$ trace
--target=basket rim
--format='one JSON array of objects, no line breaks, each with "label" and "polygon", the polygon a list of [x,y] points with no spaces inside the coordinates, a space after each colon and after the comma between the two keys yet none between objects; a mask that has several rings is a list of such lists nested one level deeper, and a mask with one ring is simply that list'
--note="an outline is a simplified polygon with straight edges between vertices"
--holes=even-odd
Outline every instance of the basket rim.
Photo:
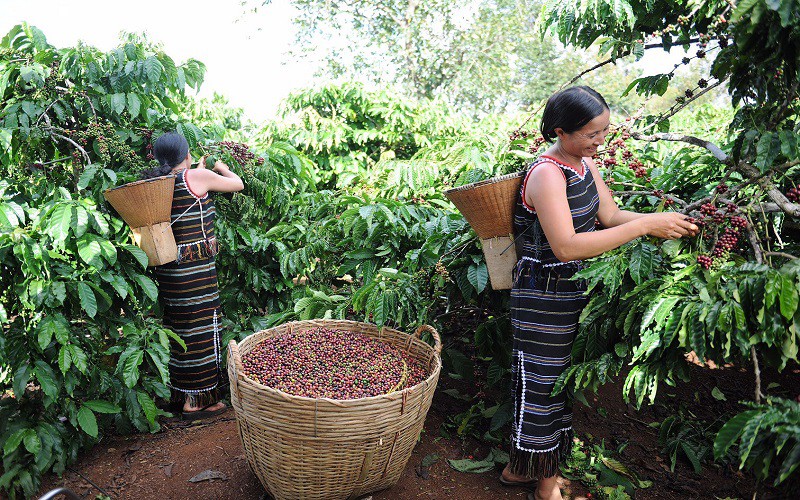
[{"label": "basket rim", "polygon": [[159,181],[163,181],[172,178],[176,177],[173,175],[169,175],[165,176],[161,176],[138,180],[127,183],[105,190],[104,193],[106,193],[117,190],[147,183]]},{"label": "basket rim", "polygon": [[[301,324],[315,322],[345,322],[354,325],[364,325],[387,330],[409,336],[414,341],[419,342],[432,351],[434,356],[435,365],[429,376],[417,384],[399,391],[391,392],[374,396],[350,399],[314,398],[291,394],[263,384],[248,376],[243,370],[238,375],[257,387],[297,402],[324,402],[339,406],[348,406],[385,398],[395,399],[403,396],[403,394],[416,388],[421,385],[431,383],[434,376],[438,377],[438,374],[442,367],[441,355],[430,345],[410,334],[388,327],[380,327],[373,323],[361,322],[349,320],[315,319],[317,320],[307,320],[291,321],[252,333],[240,341],[236,342],[237,347],[248,338],[286,325]],[[228,363],[232,361],[229,356]],[[231,385],[235,384],[231,380]]]},{"label": "basket rim", "polygon": [[520,171],[472,183],[452,188],[444,191],[445,195],[447,195],[454,192],[465,191],[492,184],[521,177],[525,174],[524,170]]}]

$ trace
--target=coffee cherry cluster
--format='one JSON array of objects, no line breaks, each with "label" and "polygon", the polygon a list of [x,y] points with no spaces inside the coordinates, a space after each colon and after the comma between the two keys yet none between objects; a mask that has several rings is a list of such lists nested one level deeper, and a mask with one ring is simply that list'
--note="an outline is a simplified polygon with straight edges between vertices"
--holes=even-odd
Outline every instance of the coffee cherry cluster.
[{"label": "coffee cherry cluster", "polygon": [[448,281],[450,277],[449,278],[449,273],[446,267],[442,262],[441,260],[437,261],[437,262],[435,266],[435,273],[440,276],[446,281]]},{"label": "coffee cherry cluster", "polygon": [[723,234],[718,240],[714,248],[712,255],[714,257],[721,257],[727,252],[732,251],[738,243],[739,237],[738,229],[732,228],[727,228]]},{"label": "coffee cherry cluster", "polygon": [[721,195],[727,193],[729,188],[728,188],[727,184],[723,183],[721,183],[716,186],[716,191]]},{"label": "coffee cherry cluster", "polygon": [[406,363],[408,376],[406,387],[418,383],[427,376],[426,372],[415,360],[389,345],[374,338],[360,333],[338,331],[324,328],[315,328],[299,334],[288,333],[265,339],[242,357],[242,364],[247,375],[262,384],[297,396],[346,400],[386,394],[396,388],[401,381],[403,373],[403,359]]},{"label": "coffee cherry cluster", "polygon": [[534,154],[538,152],[541,147],[545,142],[545,139],[541,136],[539,136],[534,139],[532,144],[528,147],[528,152],[532,154]]},{"label": "coffee cherry cluster", "polygon": [[786,193],[786,198],[793,202],[797,202],[800,198],[800,190],[795,187],[791,187]]},{"label": "coffee cherry cluster", "polygon": [[515,130],[509,133],[509,140],[511,141],[522,140],[526,139],[530,136],[530,132],[523,130]]},{"label": "coffee cherry cluster", "polygon": [[[142,160],[130,146],[123,141],[117,133],[113,124],[104,120],[93,121],[83,130],[75,130],[67,129],[63,131],[64,135],[68,136],[78,144],[90,155],[96,151],[99,157],[97,161],[108,166],[114,163],[125,165],[143,166]],[[75,150],[72,152],[73,162],[77,164],[81,163],[82,157],[79,151]]]},{"label": "coffee cherry cluster", "polygon": [[725,217],[723,213],[719,212],[715,204],[710,202],[702,205],[700,210],[702,214],[712,219],[714,223],[719,224],[723,222]]},{"label": "coffee cherry cluster", "polygon": [[738,229],[742,229],[746,228],[748,224],[747,220],[743,217],[739,216],[732,216],[730,219],[730,223],[733,227]]},{"label": "coffee cherry cluster", "polygon": [[244,165],[250,161],[255,159],[255,155],[250,151],[249,147],[245,144],[229,141],[222,141],[218,143],[221,148],[228,152],[240,165]]},{"label": "coffee cherry cluster", "polygon": [[639,160],[633,160],[628,163],[628,165],[634,172],[635,177],[639,178],[643,178],[647,176],[647,172],[645,168],[643,163]]},{"label": "coffee cherry cluster", "polygon": [[701,254],[697,256],[697,261],[700,266],[704,269],[709,270],[713,263],[713,260],[711,256]]}]

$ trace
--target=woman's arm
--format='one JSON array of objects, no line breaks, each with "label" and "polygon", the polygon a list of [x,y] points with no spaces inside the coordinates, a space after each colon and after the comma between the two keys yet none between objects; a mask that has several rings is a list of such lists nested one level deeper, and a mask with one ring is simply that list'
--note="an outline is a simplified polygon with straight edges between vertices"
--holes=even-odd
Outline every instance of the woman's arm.
[{"label": "woman's arm", "polygon": [[[579,233],[575,232],[566,193],[566,183],[559,167],[550,163],[541,163],[530,174],[530,178],[526,185],[525,196],[528,204],[536,209],[544,233],[556,257],[563,262],[587,259],[616,248],[640,236],[652,235],[668,239],[672,239],[695,234],[698,228],[686,220],[682,214],[672,212],[655,214],[645,217],[638,217],[610,228],[598,231]],[[605,190],[606,201],[601,194],[600,209],[603,213],[603,217],[618,217],[616,205],[609,192]]]},{"label": "woman's arm", "polygon": [[234,192],[241,191],[244,187],[243,183],[240,177],[230,170],[228,166],[217,159],[212,171],[204,168],[205,161],[203,157],[199,163],[197,168],[191,169],[187,172],[187,181],[191,186],[191,190],[196,196],[201,197],[210,191],[217,192]]}]

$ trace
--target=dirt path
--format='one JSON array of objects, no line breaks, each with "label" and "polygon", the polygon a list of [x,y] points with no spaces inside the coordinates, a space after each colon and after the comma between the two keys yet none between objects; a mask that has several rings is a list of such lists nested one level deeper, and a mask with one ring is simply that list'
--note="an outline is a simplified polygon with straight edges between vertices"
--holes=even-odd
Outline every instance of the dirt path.
[{"label": "dirt path", "polygon": [[[178,420],[167,420],[160,434],[106,438],[70,467],[61,480],[53,476],[46,478],[42,492],[63,485],[90,499],[102,492],[114,498],[139,499],[263,499],[264,490],[247,465],[238,436],[233,410],[215,420],[198,425],[188,426]],[[668,459],[660,454],[657,428],[647,424],[659,421],[685,404],[700,414],[704,407],[721,403],[709,394],[715,386],[733,401],[745,398],[749,382],[748,374],[740,370],[693,369],[693,383],[659,396],[665,403],[636,412],[621,399],[621,381],[608,385],[595,397],[590,398],[591,408],[578,404],[575,410],[575,428],[579,437],[593,443],[603,442],[607,449],[616,449],[622,443],[628,444],[617,458],[644,479],[653,481],[653,487],[636,490],[636,500],[691,498],[714,499],[753,498],[754,479],[729,467],[705,465],[700,476],[686,463],[679,461],[674,472],[670,471]],[[487,446],[476,441],[443,438],[439,430],[442,422],[459,409],[454,399],[438,390],[422,436],[399,482],[394,488],[373,494],[371,499],[450,499],[465,500],[527,498],[529,493],[523,488],[505,488],[497,482],[499,470],[481,474],[461,473],[451,468],[446,460],[486,456]],[[580,483],[567,481],[563,492],[573,499],[585,499],[588,489]],[[188,480],[207,470],[217,471],[222,478],[193,483]],[[420,468],[423,458],[434,453],[441,458],[427,470]],[[782,498],[776,492],[762,489],[759,499]]]}]

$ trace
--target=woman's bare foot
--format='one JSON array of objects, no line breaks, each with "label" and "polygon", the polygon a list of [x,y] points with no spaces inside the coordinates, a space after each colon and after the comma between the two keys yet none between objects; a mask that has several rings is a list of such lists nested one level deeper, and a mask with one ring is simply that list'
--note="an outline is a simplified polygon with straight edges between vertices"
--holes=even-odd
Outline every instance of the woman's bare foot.
[{"label": "woman's bare foot", "polygon": [[510,465],[507,465],[504,469],[501,474],[503,479],[509,482],[516,482],[521,483],[530,482],[534,481],[531,478],[521,475],[514,474],[511,472]]},{"label": "woman's bare foot", "polygon": [[534,493],[534,498],[537,500],[563,500],[559,485],[559,477],[557,476],[547,478],[543,478],[538,482],[536,491]]},{"label": "woman's bare foot", "polygon": [[189,413],[198,411],[203,410],[208,412],[212,412],[221,410],[226,408],[226,405],[221,401],[218,402],[210,406],[205,408],[198,406],[191,406],[187,400],[183,407],[183,413]]}]

